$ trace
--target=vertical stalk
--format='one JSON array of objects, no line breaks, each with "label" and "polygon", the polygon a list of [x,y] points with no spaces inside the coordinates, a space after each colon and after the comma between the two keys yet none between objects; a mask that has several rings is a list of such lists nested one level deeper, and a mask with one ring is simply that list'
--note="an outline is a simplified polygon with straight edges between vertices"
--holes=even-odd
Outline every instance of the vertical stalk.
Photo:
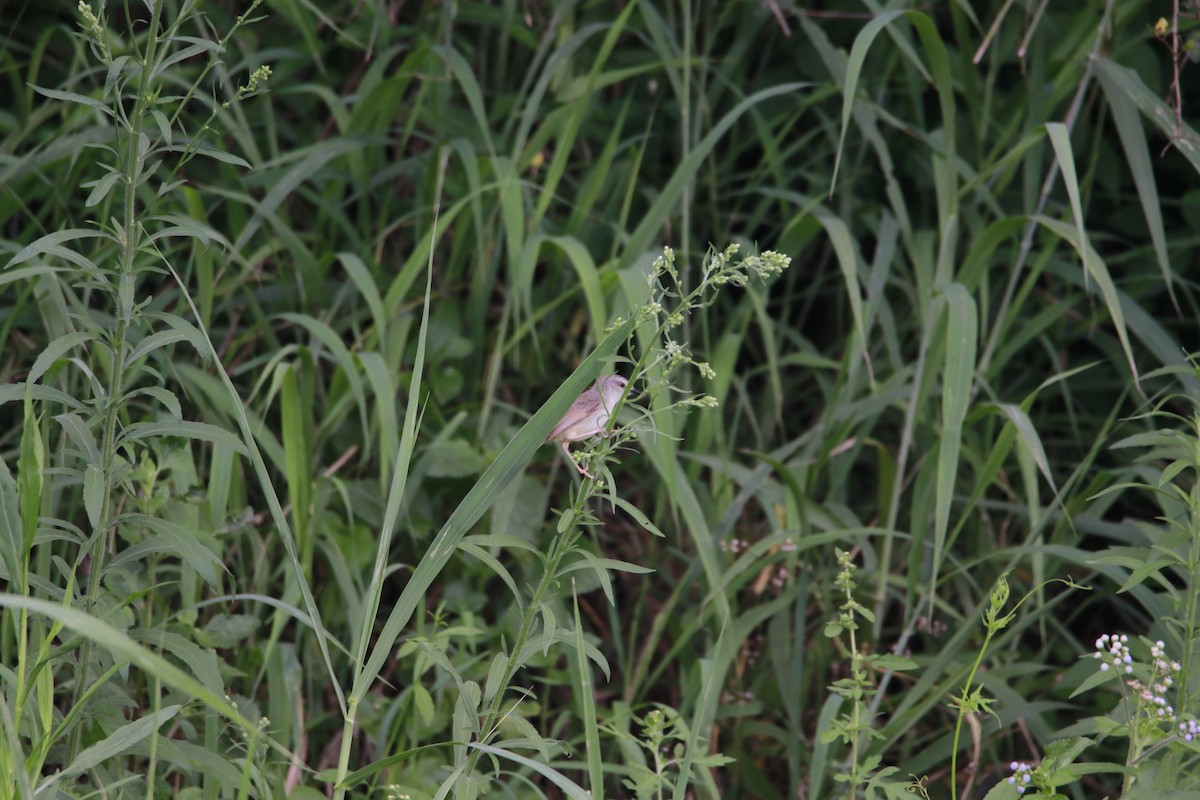
[{"label": "vertical stalk", "polygon": [[[519,657],[530,637],[538,608],[558,576],[558,569],[565,554],[570,551],[579,536],[578,524],[574,523],[553,540],[545,564],[545,569],[522,618],[521,626],[510,650],[511,655],[506,666],[503,678],[498,684],[490,705],[480,721],[480,741],[485,741],[497,726],[505,693],[512,679],[520,667]],[[587,490],[579,493],[572,508],[576,519],[593,492],[595,481],[588,478]],[[468,758],[468,765],[464,774],[468,776],[473,774],[481,752],[473,749]]]},{"label": "vertical stalk", "polygon": [[352,692],[347,699],[347,706],[343,722],[342,738],[340,744],[338,760],[338,782],[335,787],[334,800],[341,800],[345,797],[346,791],[342,781],[349,772],[349,761],[356,725],[357,709],[359,700]]},{"label": "vertical stalk", "polygon": [[[127,335],[134,311],[134,262],[140,243],[140,224],[137,216],[136,195],[143,164],[141,145],[144,119],[149,101],[151,72],[156,54],[162,3],[151,3],[151,16],[132,114],[129,118],[123,174],[124,186],[121,255],[115,290],[117,326],[112,342],[112,361],[105,401],[101,444],[103,492],[101,509],[91,548],[87,590],[84,600],[84,610],[94,614],[112,527],[114,482],[113,469],[116,458],[117,419],[121,409],[124,375],[124,361],[127,355]],[[72,706],[78,701],[85,685],[93,656],[92,640],[85,637],[80,660],[76,664]],[[72,732],[67,762],[73,761],[79,752],[82,738],[82,726],[77,724]],[[118,107],[115,119],[120,120],[120,92],[114,101]]]}]

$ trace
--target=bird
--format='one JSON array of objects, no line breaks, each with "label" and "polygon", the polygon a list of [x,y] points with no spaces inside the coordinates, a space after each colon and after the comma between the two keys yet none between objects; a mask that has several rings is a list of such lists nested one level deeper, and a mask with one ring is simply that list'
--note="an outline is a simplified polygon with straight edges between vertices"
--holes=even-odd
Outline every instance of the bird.
[{"label": "bird", "polygon": [[628,379],[616,374],[600,376],[594,384],[579,395],[548,436],[546,442],[556,441],[581,474],[593,478],[586,468],[572,459],[568,444],[603,433],[612,413],[628,384]]}]

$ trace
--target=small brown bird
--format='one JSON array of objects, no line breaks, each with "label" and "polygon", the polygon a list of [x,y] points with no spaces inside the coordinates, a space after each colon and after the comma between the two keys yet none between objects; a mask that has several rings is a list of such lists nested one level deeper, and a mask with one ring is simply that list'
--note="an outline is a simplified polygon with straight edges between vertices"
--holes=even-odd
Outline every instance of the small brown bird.
[{"label": "small brown bird", "polygon": [[578,471],[589,478],[594,478],[584,467],[572,459],[568,444],[599,434],[603,434],[612,412],[628,384],[628,380],[618,374],[600,376],[594,385],[581,393],[548,436],[546,442],[558,441],[568,459],[574,463]]}]

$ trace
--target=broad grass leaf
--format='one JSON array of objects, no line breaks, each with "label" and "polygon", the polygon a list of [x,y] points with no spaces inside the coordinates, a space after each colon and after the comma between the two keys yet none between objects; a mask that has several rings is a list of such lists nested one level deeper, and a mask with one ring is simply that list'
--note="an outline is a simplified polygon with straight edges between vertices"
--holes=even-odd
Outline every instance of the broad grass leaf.
[{"label": "broad grass leaf", "polygon": [[544,245],[553,245],[559,248],[573,267],[588,310],[591,333],[594,341],[600,341],[603,337],[604,326],[610,317],[605,301],[599,272],[593,259],[583,243],[571,236],[549,236],[538,234],[529,238],[520,260],[521,266],[517,276],[522,280],[521,293],[531,305],[532,289],[535,267],[543,257]]},{"label": "broad grass leaf", "polygon": [[118,658],[126,660],[164,684],[188,696],[199,700],[230,721],[247,734],[258,734],[257,726],[242,716],[228,699],[211,691],[201,683],[161,656],[144,647],[105,621],[79,610],[36,598],[28,598],[0,592],[0,607],[26,610],[60,622],[67,628],[88,638]]},{"label": "broad grass leaf", "polygon": [[282,379],[280,389],[280,415],[282,439],[285,459],[285,474],[297,540],[306,543],[309,539],[312,484],[313,421],[311,417],[311,405],[301,400],[296,364],[281,365]]},{"label": "broad grass leaf", "polygon": [[1112,319],[1114,328],[1126,357],[1127,363],[1135,382],[1139,382],[1139,375],[1128,336],[1122,306],[1114,283],[1105,263],[1086,238],[1078,236],[1078,227],[1074,228],[1058,220],[1039,215],[1032,218],[1041,225],[1070,243],[1080,256],[1085,272],[1096,284]]},{"label": "broad grass leaf", "polygon": [[359,256],[351,252],[339,252],[336,257],[367,306],[375,329],[375,335],[379,342],[387,342],[387,317],[384,309],[383,300],[372,276],[366,265]]},{"label": "broad grass leaf", "polygon": [[792,82],[778,85],[757,92],[745,98],[719,120],[702,140],[698,142],[679,164],[629,237],[616,268],[617,272],[624,272],[642,258],[662,229],[671,212],[681,200],[686,189],[693,184],[702,168],[730,128],[744,115],[764,103],[813,86],[805,82]]},{"label": "broad grass leaf", "polygon": [[893,34],[893,39],[903,51],[909,54],[909,61],[921,71],[926,80],[933,83],[938,90],[946,147],[945,161],[951,165],[954,161],[954,112],[953,83],[950,78],[949,65],[946,50],[930,18],[923,13],[915,11],[889,11],[877,15],[861,29],[856,37],[847,61],[843,92],[844,97],[841,118],[841,132],[836,152],[832,178],[830,182],[831,194],[836,184],[850,116],[857,95],[859,78],[867,55],[877,35],[898,18],[903,17],[917,28],[933,68],[933,77],[925,72],[923,65],[903,40]]},{"label": "broad grass leaf", "polygon": [[1161,94],[1148,88],[1139,74],[1132,69],[1121,65],[1102,55],[1098,55],[1091,60],[1101,86],[1108,97],[1121,93],[1132,102],[1149,122],[1158,128],[1161,133],[1170,138],[1172,144],[1188,161],[1200,174],[1200,136],[1185,120],[1180,131],[1176,131],[1176,115],[1162,98]]},{"label": "broad grass leaf", "polygon": [[396,411],[396,399],[398,392],[394,377],[382,355],[374,351],[360,351],[357,355],[358,362],[375,398],[375,423],[379,431],[379,446],[381,482],[385,480],[385,476],[391,473],[394,458],[399,446],[400,435]]},{"label": "broad grass leaf", "polygon": [[936,591],[937,578],[949,525],[951,503],[957,478],[963,425],[970,402],[976,359],[978,324],[975,302],[960,284],[952,284],[945,289],[946,315],[945,334],[946,338],[942,394],[942,428],[938,449],[934,528],[934,548],[929,592],[931,599]]},{"label": "broad grass leaf", "polygon": [[[290,195],[305,182],[311,180],[333,160],[364,147],[366,140],[358,138],[343,138],[323,141],[310,147],[292,151],[286,156],[293,164],[270,184],[271,188],[259,203],[247,195],[244,199],[255,206],[255,212],[246,224],[231,248],[234,252],[243,252],[249,249],[249,243],[267,218],[273,215]],[[223,160],[233,158],[224,151],[217,151],[209,147],[195,147],[196,153]],[[243,159],[235,159],[241,165],[249,166]]]},{"label": "broad grass leaf", "polygon": [[1052,490],[1058,491],[1042,441],[1028,414],[1022,407],[1008,403],[1000,403],[996,407],[1013,425],[1018,435],[1020,444],[1029,454]]},{"label": "broad grass leaf", "polygon": [[327,324],[308,315],[289,313],[279,314],[280,319],[286,320],[304,328],[327,349],[348,383],[353,397],[359,410],[364,441],[370,441],[365,395],[361,376],[354,358],[339,335]]},{"label": "broad grass leaf", "polygon": [[1106,78],[1104,71],[1100,70],[1100,84],[1112,110],[1112,118],[1125,155],[1125,163],[1133,178],[1162,280],[1170,293],[1174,296],[1173,274],[1171,268],[1162,213],[1163,201],[1158,191],[1148,143],[1144,129],[1128,89],[1121,88],[1111,79]]},{"label": "broad grass leaf", "polygon": [[[570,160],[577,151],[578,141],[585,116],[593,108],[595,94],[605,83],[601,76],[635,9],[646,10],[637,3],[628,3],[607,27],[604,38],[596,52],[590,56],[590,66],[586,78],[576,81],[577,93],[567,89],[567,102],[559,108],[567,115],[552,148],[554,152],[533,217],[534,225],[541,222],[555,197]],[[580,45],[591,31],[584,30],[569,43],[573,46]],[[572,63],[569,53],[563,53],[564,67]],[[663,64],[671,65],[671,59],[661,59]],[[570,69],[564,69],[565,77],[570,75]]]},{"label": "broad grass leaf", "polygon": [[595,689],[591,671],[586,659],[582,655],[585,650],[585,642],[583,636],[583,625],[580,614],[578,591],[573,587],[572,592],[575,638],[574,647],[568,651],[568,658],[574,667],[577,680],[576,687],[576,695],[581,706],[588,778],[592,797],[603,797],[603,757],[599,737],[599,728],[596,711]]}]

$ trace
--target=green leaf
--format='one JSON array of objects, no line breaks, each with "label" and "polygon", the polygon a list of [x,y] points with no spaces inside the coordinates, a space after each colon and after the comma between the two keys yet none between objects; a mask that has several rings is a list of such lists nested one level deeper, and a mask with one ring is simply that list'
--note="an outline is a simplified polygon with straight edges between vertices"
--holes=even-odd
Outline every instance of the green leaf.
[{"label": "green leaf", "polygon": [[68,103],[81,105],[85,106],[110,118],[113,116],[113,110],[105,103],[88,96],[73,92],[33,86],[34,91],[46,97]]},{"label": "green leaf", "polygon": [[36,791],[41,792],[63,779],[68,779],[94,769],[109,759],[125,753],[139,744],[142,740],[155,733],[162,725],[175,717],[182,708],[182,705],[169,705],[116,729],[103,740],[83,750],[71,764],[42,783]]},{"label": "green leaf", "polygon": [[920,665],[911,659],[896,655],[884,653],[867,656],[867,660],[878,669],[883,669],[901,671],[917,669]]},{"label": "green leaf", "polygon": [[463,439],[455,438],[431,443],[424,453],[428,476],[438,478],[460,478],[480,474],[488,465],[487,459]]},{"label": "green leaf", "polygon": [[379,290],[366,264],[355,254],[351,252],[341,252],[336,255],[338,260],[365,302],[370,312],[377,339],[381,342],[387,342],[387,317]]},{"label": "green leaf", "polygon": [[308,541],[310,525],[310,507],[312,492],[312,451],[313,443],[310,437],[313,423],[305,404],[300,397],[299,382],[296,365],[280,365],[282,370],[282,384],[280,388],[280,409],[283,445],[285,457],[285,473],[297,540],[302,543]]},{"label": "green leaf", "polygon": [[91,186],[92,190],[87,197],[85,201],[85,207],[91,208],[102,202],[116,184],[123,179],[123,175],[120,171],[112,170],[103,177],[95,181],[82,184],[84,187]]},{"label": "green leaf", "polygon": [[54,232],[41,237],[18,252],[8,263],[6,268],[10,268],[44,254],[50,254],[66,258],[69,254],[65,252],[61,245],[81,239],[102,238],[107,239],[112,237],[108,233],[91,229],[67,229]]},{"label": "green leaf", "polygon": [[18,498],[18,487],[4,459],[0,457],[0,566],[4,566],[4,578],[21,587],[23,593],[26,589],[26,579],[25,560],[27,549],[23,542],[21,507]]},{"label": "green leaf", "polygon": [[247,614],[230,614],[222,613],[214,616],[205,626],[202,631],[197,632],[200,636],[201,642],[204,646],[222,649],[228,649],[251,637],[259,627],[260,623],[257,617]]},{"label": "green leaf", "polygon": [[109,567],[114,568],[140,559],[151,553],[169,552],[178,556],[183,564],[192,569],[211,587],[218,588],[219,584],[218,573],[225,570],[223,562],[200,539],[197,533],[189,530],[177,523],[165,519],[137,513],[131,513],[120,517],[122,523],[136,523],[149,529],[158,535],[123,549],[110,563]]},{"label": "green leaf", "polygon": [[1077,229],[1059,221],[1045,216],[1034,216],[1034,220],[1070,243],[1080,256],[1086,275],[1095,283],[1112,319],[1114,328],[1126,357],[1126,360],[1135,382],[1139,382],[1139,375],[1132,351],[1128,336],[1123,309],[1114,283],[1105,263],[1086,238],[1078,235]]},{"label": "green leaf", "polygon": [[754,93],[740,102],[716,123],[704,138],[693,147],[685,158],[680,161],[670,179],[654,197],[654,201],[644,214],[640,223],[629,236],[616,270],[623,273],[643,256],[657,237],[687,188],[692,186],[724,136],[742,116],[778,97],[785,96],[814,85],[809,83],[793,82],[782,84]]},{"label": "green leaf", "polygon": [[1119,676],[1110,668],[1107,670],[1097,670],[1084,679],[1076,689],[1070,694],[1069,698],[1072,699],[1099,686],[1109,683],[1115,680],[1119,680]]},{"label": "green leaf", "polygon": [[612,496],[616,505],[628,513],[640,526],[653,535],[660,538],[666,538],[665,534],[654,525],[650,520],[647,515],[633,504],[617,496]]},{"label": "green leaf", "polygon": [[936,482],[934,526],[934,547],[929,592],[930,599],[936,595],[938,574],[941,565],[957,478],[963,425],[970,402],[976,359],[978,325],[975,301],[960,284],[952,284],[945,288],[946,316],[945,336],[946,340],[942,398],[942,429],[939,441]]},{"label": "green leaf", "polygon": [[118,437],[118,444],[164,437],[177,437],[200,440],[223,445],[242,455],[247,455],[248,451],[240,438],[222,428],[208,423],[188,421],[167,421],[169,422],[134,423],[125,428]]},{"label": "green leaf", "polygon": [[190,323],[174,315],[160,315],[159,318],[171,327],[167,330],[161,330],[144,338],[128,353],[125,363],[127,367],[134,364],[141,358],[158,349],[180,341],[189,342],[197,354],[206,362],[211,358],[206,342],[198,329]]},{"label": "green leaf", "polygon": [[85,332],[76,332],[61,336],[49,343],[42,349],[26,377],[26,383],[32,384],[40,380],[55,362],[69,351],[96,338],[92,334]]},{"label": "green leaf", "polygon": [[97,465],[89,464],[86,468],[84,474],[84,503],[89,523],[94,531],[100,527],[103,504],[106,489],[103,471]]},{"label": "green leaf", "polygon": [[414,704],[423,722],[427,725],[433,723],[435,712],[435,705],[432,696],[424,686],[419,683],[413,683],[412,689]]},{"label": "green leaf", "polygon": [[31,394],[28,392],[23,410],[23,427],[18,460],[18,486],[24,551],[23,560],[33,546],[38,526],[43,491],[44,447],[39,418],[34,409]]},{"label": "green leaf", "polygon": [[527,769],[537,773],[554,785],[568,797],[574,800],[592,800],[591,794],[559,772],[551,767],[529,758],[517,754],[503,748],[477,742],[469,742],[468,747],[479,750],[495,757],[508,760]]}]

